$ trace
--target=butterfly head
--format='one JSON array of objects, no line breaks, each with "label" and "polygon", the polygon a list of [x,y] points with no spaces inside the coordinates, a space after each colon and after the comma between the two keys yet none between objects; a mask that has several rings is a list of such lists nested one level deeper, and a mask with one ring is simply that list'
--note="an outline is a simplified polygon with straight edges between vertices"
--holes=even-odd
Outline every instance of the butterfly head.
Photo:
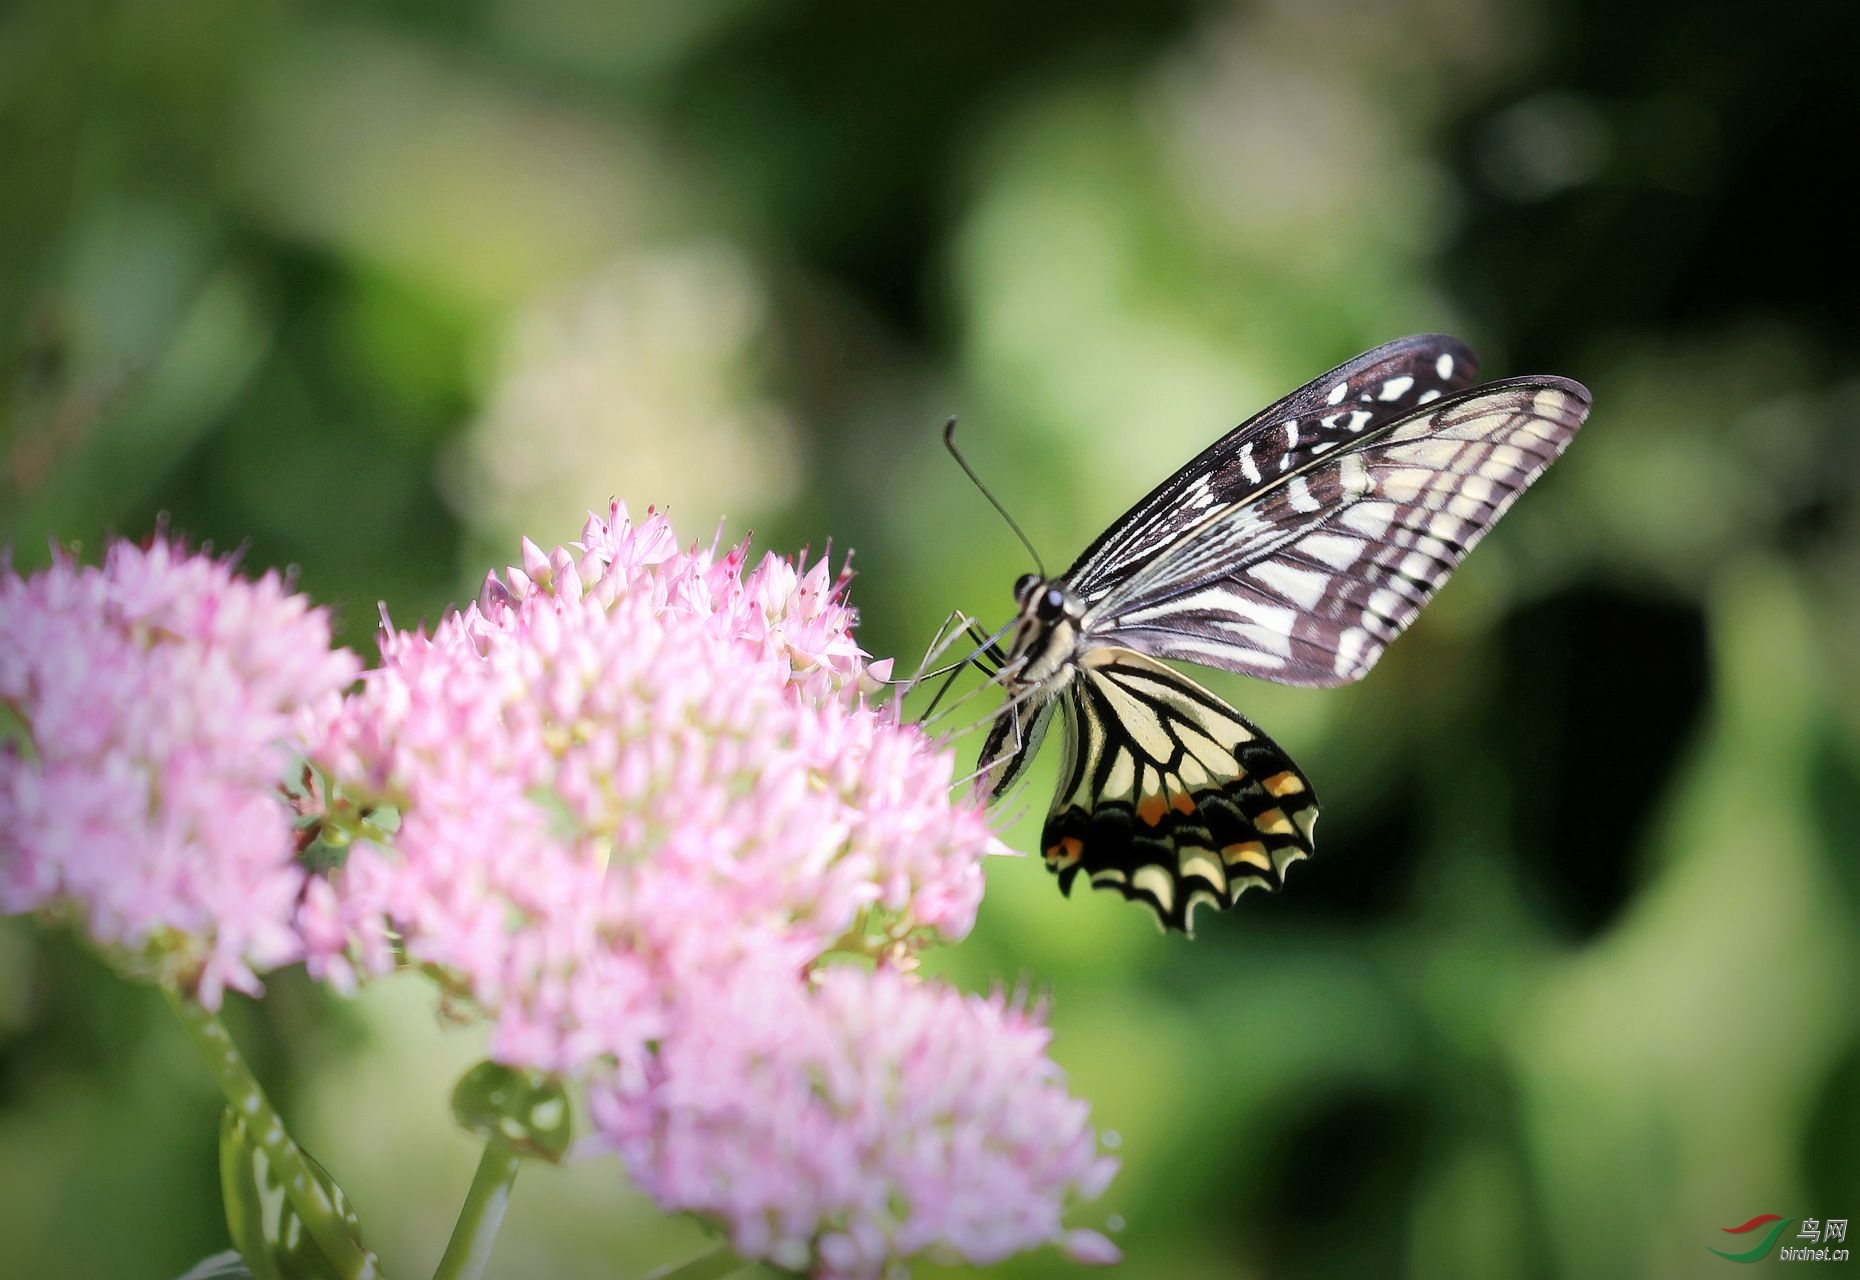
[{"label": "butterfly head", "polygon": [[1054,682],[1056,686],[1064,683],[1077,649],[1085,602],[1061,582],[1030,572],[1016,581],[1013,592],[1021,614],[1008,646],[1008,665],[1013,685],[1022,688]]},{"label": "butterfly head", "polygon": [[1054,623],[1069,613],[1076,614],[1083,611],[1075,607],[1070,593],[1060,583],[1046,579],[1035,573],[1028,573],[1021,576],[1015,583],[1013,596],[1025,615],[1031,616],[1043,623]]}]

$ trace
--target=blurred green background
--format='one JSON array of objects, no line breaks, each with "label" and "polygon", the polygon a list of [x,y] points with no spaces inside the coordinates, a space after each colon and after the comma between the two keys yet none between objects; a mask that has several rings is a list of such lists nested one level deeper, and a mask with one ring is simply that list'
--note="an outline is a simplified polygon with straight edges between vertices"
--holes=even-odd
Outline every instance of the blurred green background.
[{"label": "blurred green background", "polygon": [[[1057,1057],[1121,1143],[1125,1171],[1080,1225],[1116,1220],[1128,1276],[1701,1276],[1735,1269],[1705,1251],[1753,1214],[1860,1218],[1860,266],[1844,196],[1860,135],[1853,6],[1539,0],[872,5],[845,0],[56,1],[0,5],[0,535],[28,567],[60,540],[172,528],[298,574],[366,653],[380,600],[403,625],[435,618],[530,537],[560,542],[608,495],[668,506],[686,539],[755,531],[759,548],[855,548],[866,647],[911,661],[952,606],[1001,621],[1025,554],[938,449],[937,424],[961,412],[971,457],[1058,564],[1157,479],[1267,400],[1365,347],[1435,328],[1472,340],[1490,375],[1556,371],[1589,383],[1597,408],[1578,442],[1360,687],[1324,693],[1210,679],[1299,759],[1327,799],[1319,857],[1184,944],[1109,894],[1062,901],[1037,861],[996,863],[976,936],[933,962],[972,989],[1026,978],[1054,993]],[[158,998],[119,982],[68,937],[0,922],[0,1269],[25,1277],[169,1277],[224,1242],[214,1183],[215,1095]],[[355,1199],[392,1275],[429,1272],[469,1180],[474,1151],[447,1123],[444,1090],[477,1041],[437,1029],[421,984],[390,982],[340,1005],[288,974],[234,1017],[266,1081]],[[497,1276],[636,1276],[697,1248],[602,1163],[524,1175],[492,1268]],[[1073,1273],[1050,1253],[1005,1268],[1023,1276]]]}]

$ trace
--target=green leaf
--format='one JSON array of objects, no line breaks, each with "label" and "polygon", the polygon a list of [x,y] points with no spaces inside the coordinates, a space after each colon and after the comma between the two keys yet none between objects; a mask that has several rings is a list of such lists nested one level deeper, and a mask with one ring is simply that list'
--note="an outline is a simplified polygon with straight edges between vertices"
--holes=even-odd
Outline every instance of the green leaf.
[{"label": "green leaf", "polygon": [[[220,1163],[223,1198],[230,1235],[253,1280],[324,1280],[350,1275],[350,1269],[329,1258],[319,1247],[277,1174],[267,1153],[253,1138],[243,1118],[230,1106],[222,1114]],[[370,1273],[379,1275],[378,1262],[361,1243],[359,1221],[343,1192],[324,1168],[305,1153],[303,1158]]]},{"label": "green leaf", "polygon": [[565,1089],[558,1079],[545,1073],[520,1070],[485,1061],[470,1069],[460,1080],[453,1093],[452,1108],[459,1125],[485,1140],[501,1140],[525,1155],[556,1163],[565,1155],[571,1140],[570,1106]]}]

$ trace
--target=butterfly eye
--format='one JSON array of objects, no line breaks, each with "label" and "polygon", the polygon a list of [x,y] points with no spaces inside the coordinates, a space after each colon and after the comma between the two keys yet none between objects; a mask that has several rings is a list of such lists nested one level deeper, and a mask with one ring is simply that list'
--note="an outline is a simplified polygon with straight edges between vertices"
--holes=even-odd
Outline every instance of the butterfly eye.
[{"label": "butterfly eye", "polygon": [[1065,592],[1060,587],[1051,587],[1041,597],[1035,610],[1042,621],[1051,621],[1057,619],[1064,611],[1066,600]]},{"label": "butterfly eye", "polygon": [[1014,599],[1018,602],[1024,602],[1030,593],[1040,581],[1040,575],[1033,573],[1026,573],[1016,580],[1013,590]]}]

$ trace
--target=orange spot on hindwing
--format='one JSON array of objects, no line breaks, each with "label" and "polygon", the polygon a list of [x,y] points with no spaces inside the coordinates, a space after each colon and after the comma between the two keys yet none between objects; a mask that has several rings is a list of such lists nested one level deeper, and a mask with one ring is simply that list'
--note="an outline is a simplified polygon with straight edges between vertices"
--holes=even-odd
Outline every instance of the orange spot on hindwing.
[{"label": "orange spot on hindwing", "polygon": [[1068,836],[1047,847],[1045,851],[1045,859],[1049,865],[1055,869],[1062,869],[1077,864],[1082,852],[1082,839]]},{"label": "orange spot on hindwing", "polygon": [[1167,808],[1164,796],[1159,794],[1141,796],[1135,808],[1138,818],[1148,826],[1156,826],[1161,820]]},{"label": "orange spot on hindwing", "polygon": [[1245,863],[1266,871],[1272,871],[1272,864],[1263,843],[1259,841],[1245,841],[1225,846],[1222,850],[1222,856],[1228,864]]},{"label": "orange spot on hindwing", "polygon": [[1254,820],[1256,827],[1263,833],[1274,835],[1295,835],[1294,829],[1281,810],[1274,808],[1260,813]]}]

